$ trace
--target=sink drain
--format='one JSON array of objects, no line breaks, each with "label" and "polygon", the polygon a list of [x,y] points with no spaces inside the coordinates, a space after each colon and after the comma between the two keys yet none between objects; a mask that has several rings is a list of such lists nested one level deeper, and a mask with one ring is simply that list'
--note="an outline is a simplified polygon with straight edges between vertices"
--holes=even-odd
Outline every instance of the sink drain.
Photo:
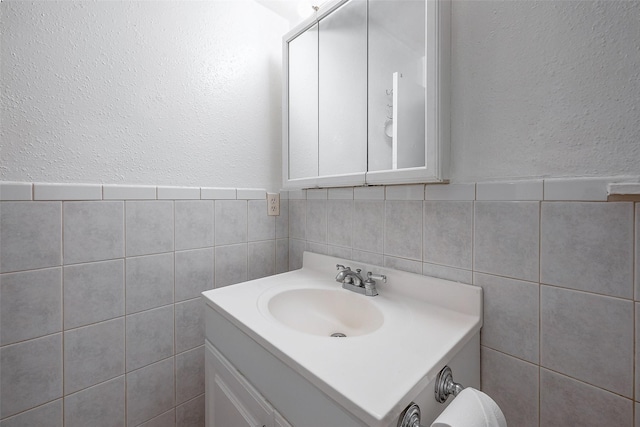
[{"label": "sink drain", "polygon": [[333,333],[329,336],[334,337],[346,337],[346,335],[342,333],[336,332],[337,333]]}]

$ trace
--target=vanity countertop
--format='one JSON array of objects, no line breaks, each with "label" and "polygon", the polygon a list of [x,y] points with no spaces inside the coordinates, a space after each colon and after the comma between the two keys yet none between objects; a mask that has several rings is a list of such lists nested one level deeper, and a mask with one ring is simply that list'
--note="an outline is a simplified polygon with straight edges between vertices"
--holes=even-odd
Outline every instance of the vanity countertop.
[{"label": "vanity countertop", "polygon": [[[366,424],[373,427],[387,425],[401,412],[405,401],[412,398],[434,379],[440,370],[482,327],[482,288],[415,274],[356,263],[322,255],[305,252],[302,269],[204,292],[206,303],[267,350],[289,366]],[[382,320],[372,332],[340,338],[310,334],[285,325],[275,318],[269,310],[269,300],[284,292],[298,289],[313,289],[344,293],[345,299],[357,297],[365,299],[382,314]],[[341,288],[334,279],[336,263],[387,275],[387,283],[378,283],[378,296],[368,297]],[[299,309],[294,315],[305,316]]]}]

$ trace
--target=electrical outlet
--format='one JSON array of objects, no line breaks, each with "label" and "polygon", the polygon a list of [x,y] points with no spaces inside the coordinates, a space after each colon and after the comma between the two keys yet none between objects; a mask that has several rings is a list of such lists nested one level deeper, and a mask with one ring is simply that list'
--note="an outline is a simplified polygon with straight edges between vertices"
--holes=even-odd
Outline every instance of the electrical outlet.
[{"label": "electrical outlet", "polygon": [[267,203],[268,215],[271,216],[279,216],[280,212],[280,195],[277,193],[267,193]]}]

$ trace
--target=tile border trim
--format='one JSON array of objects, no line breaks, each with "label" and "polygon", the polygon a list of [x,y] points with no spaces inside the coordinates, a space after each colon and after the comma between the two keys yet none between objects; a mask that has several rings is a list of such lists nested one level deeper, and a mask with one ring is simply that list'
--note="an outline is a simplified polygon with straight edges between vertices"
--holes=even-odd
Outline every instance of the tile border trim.
[{"label": "tile border trim", "polygon": [[[551,178],[524,180],[512,180],[462,183],[371,186],[298,190],[280,190],[281,199],[297,200],[316,199],[375,200],[481,201],[615,201],[622,197],[640,198],[640,176],[613,176],[611,177]],[[153,185],[18,182],[0,180],[0,201],[133,200],[260,200],[266,197],[267,190],[263,188],[232,188]]]}]

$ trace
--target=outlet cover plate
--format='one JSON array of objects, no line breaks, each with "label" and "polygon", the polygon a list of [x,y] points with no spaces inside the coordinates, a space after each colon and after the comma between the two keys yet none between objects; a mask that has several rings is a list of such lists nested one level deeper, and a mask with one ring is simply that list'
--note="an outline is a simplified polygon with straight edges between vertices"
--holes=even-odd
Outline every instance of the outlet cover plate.
[{"label": "outlet cover plate", "polygon": [[267,203],[268,215],[271,216],[279,216],[280,212],[280,197],[279,193],[267,193]]}]

